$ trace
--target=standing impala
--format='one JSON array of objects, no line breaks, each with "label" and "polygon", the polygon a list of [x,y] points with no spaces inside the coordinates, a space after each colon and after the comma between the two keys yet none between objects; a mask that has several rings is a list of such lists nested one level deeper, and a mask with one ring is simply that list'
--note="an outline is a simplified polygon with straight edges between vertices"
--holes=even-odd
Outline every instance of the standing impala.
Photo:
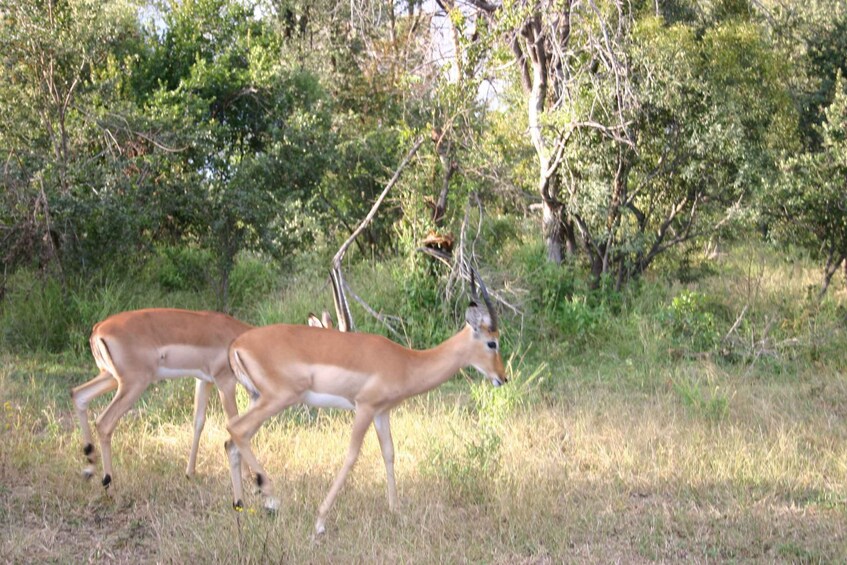
[{"label": "standing impala", "polygon": [[243,334],[232,343],[228,354],[237,379],[252,395],[254,402],[247,412],[230,420],[227,427],[232,439],[225,444],[230,460],[235,510],[243,509],[243,489],[240,468],[242,456],[254,473],[268,510],[276,510],[279,505],[266,472],[252,451],[249,441],[264,422],[287,407],[299,403],[317,407],[331,407],[355,410],[351,439],[345,462],[320,507],[315,527],[317,534],[324,533],[326,516],[357,458],[368,426],[373,422],[379,441],[386,469],[389,507],[392,511],[398,506],[393,466],[394,450],[389,421],[389,411],[409,397],[426,392],[442,384],[463,367],[474,366],[498,387],[507,381],[498,343],[497,318],[484,285],[480,280],[485,306],[476,304],[476,291],[472,275],[471,284],[473,300],[466,312],[466,325],[460,332],[434,348],[422,351],[405,348],[381,336],[362,333],[346,333],[316,328],[281,324],[254,329]]},{"label": "standing impala", "polygon": [[100,371],[99,375],[71,391],[83,438],[83,452],[87,459],[84,475],[89,479],[93,474],[96,457],[88,421],[87,408],[92,399],[116,388],[118,392],[96,422],[103,460],[103,486],[108,488],[112,480],[111,436],[119,420],[150,385],[159,380],[180,377],[195,377],[194,436],[186,472],[189,477],[194,473],[200,436],[205,423],[205,415],[212,384],[217,384],[224,411],[229,420],[237,415],[235,380],[227,358],[228,347],[236,337],[252,327],[224,314],[173,309],[146,309],[116,314],[95,325],[90,338],[91,350]]}]

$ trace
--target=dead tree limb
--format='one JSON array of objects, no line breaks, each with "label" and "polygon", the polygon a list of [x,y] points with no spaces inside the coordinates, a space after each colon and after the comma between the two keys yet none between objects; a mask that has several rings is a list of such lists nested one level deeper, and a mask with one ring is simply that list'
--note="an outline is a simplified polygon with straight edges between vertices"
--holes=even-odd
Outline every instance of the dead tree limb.
[{"label": "dead tree limb", "polygon": [[404,170],[425,140],[422,135],[417,140],[395,172],[365,218],[342,245],[332,259],[330,276],[333,287],[333,293],[339,330],[344,331],[353,331],[355,328],[345,292],[346,285],[341,268],[342,263],[345,253],[350,246],[374,218],[378,210],[391,188],[396,184]]}]

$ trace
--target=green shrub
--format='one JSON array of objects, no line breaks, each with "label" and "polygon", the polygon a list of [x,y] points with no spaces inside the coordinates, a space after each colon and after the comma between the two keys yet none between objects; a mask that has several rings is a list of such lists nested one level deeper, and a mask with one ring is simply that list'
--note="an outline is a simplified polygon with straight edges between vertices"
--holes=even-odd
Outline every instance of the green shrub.
[{"label": "green shrub", "polygon": [[147,264],[148,278],[167,291],[200,291],[208,287],[213,277],[214,262],[210,251],[184,246],[168,246],[158,248],[155,257]]},{"label": "green shrub", "polygon": [[604,279],[599,289],[589,289],[586,282],[588,278],[574,265],[568,264],[558,265],[548,262],[541,246],[527,246],[525,251],[519,254],[517,270],[529,292],[528,313],[543,324],[537,326],[542,332],[544,327],[553,328],[569,342],[583,341],[597,334],[611,317],[620,311],[623,299],[622,295],[614,289],[610,282]]},{"label": "green shrub", "polygon": [[233,309],[240,309],[246,307],[270,294],[277,285],[279,274],[274,263],[258,256],[244,255],[237,260],[230,277],[229,300]]},{"label": "green shrub", "polygon": [[134,285],[130,277],[108,276],[105,283],[85,281],[77,284],[70,292],[68,308],[73,317],[67,328],[68,347],[78,354],[87,354],[89,350],[88,340],[94,324],[116,313],[139,308],[157,303],[156,297],[150,295],[151,290],[143,286]]},{"label": "green shrub", "polygon": [[684,290],[672,299],[671,304],[660,313],[660,319],[667,324],[672,337],[679,344],[701,351],[712,349],[717,345],[720,335],[716,327],[716,321],[714,313],[710,309],[709,302],[706,295],[695,291]]},{"label": "green shrub", "polygon": [[55,278],[42,278],[32,271],[21,268],[7,280],[7,288],[2,311],[2,338],[4,347],[15,350],[60,352],[68,346],[68,329],[74,317],[71,305],[64,294],[60,282]]},{"label": "green shrub", "polygon": [[683,405],[691,412],[713,421],[723,421],[729,414],[730,397],[718,385],[704,392],[704,388],[699,382],[691,380],[685,377],[672,378],[673,388]]}]

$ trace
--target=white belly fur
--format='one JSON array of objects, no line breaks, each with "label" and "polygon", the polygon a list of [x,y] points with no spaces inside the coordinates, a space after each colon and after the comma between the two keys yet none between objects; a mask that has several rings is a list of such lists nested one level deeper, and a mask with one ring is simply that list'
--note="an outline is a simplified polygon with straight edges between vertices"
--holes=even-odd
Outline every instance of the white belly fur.
[{"label": "white belly fur", "polygon": [[158,380],[165,379],[169,379],[187,377],[193,377],[208,382],[215,382],[212,376],[198,369],[174,369],[166,367],[159,367],[156,372],[156,377]]},{"label": "white belly fur", "polygon": [[354,410],[354,405],[347,398],[340,396],[330,394],[308,391],[303,394],[302,403],[309,406],[319,408],[336,408],[350,410]]}]

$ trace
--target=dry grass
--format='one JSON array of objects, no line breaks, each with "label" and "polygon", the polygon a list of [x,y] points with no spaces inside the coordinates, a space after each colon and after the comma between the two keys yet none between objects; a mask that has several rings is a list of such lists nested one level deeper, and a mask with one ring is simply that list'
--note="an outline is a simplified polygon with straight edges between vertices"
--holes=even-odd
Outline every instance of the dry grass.
[{"label": "dry grass", "polygon": [[[217,414],[208,423],[195,480],[184,479],[182,471],[190,440],[189,422],[153,420],[143,411],[129,415],[115,436],[116,490],[106,497],[97,484],[81,480],[78,437],[66,405],[43,409],[16,405],[21,379],[14,376],[14,361],[7,358],[1,382],[5,399],[3,455],[0,461],[0,517],[4,531],[1,552],[9,561],[224,562],[335,562],[340,561],[419,562],[521,562],[770,561],[843,562],[847,559],[847,420],[847,384],[840,374],[821,372],[795,385],[764,385],[725,374],[707,364],[686,367],[692,381],[706,373],[730,392],[728,415],[718,420],[683,401],[673,384],[650,394],[628,394],[600,385],[572,387],[568,399],[535,402],[507,413],[496,428],[499,445],[479,448],[480,439],[487,434],[462,394],[436,395],[411,402],[393,417],[402,514],[388,513],[382,464],[375,438],[370,433],[357,466],[331,515],[328,534],[316,541],[311,534],[316,509],[342,459],[348,433],[349,415],[296,413],[273,423],[253,441],[284,501],[278,516],[265,516],[256,495],[248,501],[249,510],[238,515],[230,510],[230,488],[223,454],[224,426]],[[187,403],[191,392],[184,387],[161,388],[158,395],[181,394]]]}]

